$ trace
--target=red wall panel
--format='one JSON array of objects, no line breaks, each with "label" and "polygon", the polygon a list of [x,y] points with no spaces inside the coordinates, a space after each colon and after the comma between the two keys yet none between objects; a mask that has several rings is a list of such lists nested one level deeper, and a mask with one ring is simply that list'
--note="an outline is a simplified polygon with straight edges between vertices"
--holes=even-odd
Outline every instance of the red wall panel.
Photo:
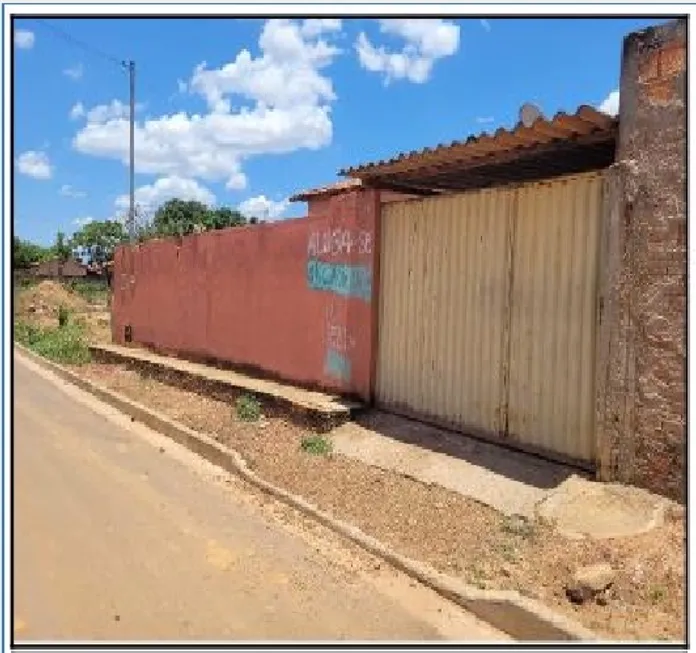
[{"label": "red wall panel", "polygon": [[125,344],[125,327],[130,324],[133,342],[186,355],[204,356],[236,364],[255,367],[290,381],[370,398],[375,340],[378,198],[374,191],[358,190],[310,204],[309,217],[271,224],[248,226],[119,248],[115,256],[112,311],[114,341]]}]

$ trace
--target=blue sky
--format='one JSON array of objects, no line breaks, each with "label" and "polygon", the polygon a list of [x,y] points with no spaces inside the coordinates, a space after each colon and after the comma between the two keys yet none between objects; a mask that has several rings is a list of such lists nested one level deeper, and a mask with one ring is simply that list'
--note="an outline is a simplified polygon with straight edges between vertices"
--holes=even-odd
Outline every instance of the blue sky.
[{"label": "blue sky", "polygon": [[154,19],[51,19],[47,21],[93,49],[83,50],[39,21],[14,20],[14,86],[15,234],[49,244],[59,229],[71,234],[82,221],[123,215],[128,184],[127,74],[99,53],[137,61],[136,201],[149,213],[172,195],[240,208],[266,218],[303,215],[305,205],[288,205],[286,200],[293,192],[333,181],[339,169],[513,124],[524,101],[536,102],[546,116],[587,103],[615,111],[623,36],[662,19],[408,19],[387,21],[347,18],[340,20]]}]

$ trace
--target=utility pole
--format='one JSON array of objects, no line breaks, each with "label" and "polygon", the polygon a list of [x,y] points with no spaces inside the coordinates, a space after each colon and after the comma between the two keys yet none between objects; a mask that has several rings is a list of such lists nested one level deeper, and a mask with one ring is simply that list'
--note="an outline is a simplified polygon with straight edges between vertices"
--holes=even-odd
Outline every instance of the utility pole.
[{"label": "utility pole", "polygon": [[129,211],[128,220],[129,234],[131,241],[135,240],[135,173],[135,72],[135,62],[131,60],[126,64],[129,72],[130,104],[129,127],[130,127],[129,140],[130,147],[129,194]]}]

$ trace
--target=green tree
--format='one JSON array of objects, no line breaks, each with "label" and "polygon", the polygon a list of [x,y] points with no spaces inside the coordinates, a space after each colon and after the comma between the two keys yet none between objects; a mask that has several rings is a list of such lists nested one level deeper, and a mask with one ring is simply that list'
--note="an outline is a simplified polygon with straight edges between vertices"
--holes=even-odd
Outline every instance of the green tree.
[{"label": "green tree", "polygon": [[197,232],[213,230],[246,224],[245,218],[237,211],[227,207],[211,208],[200,202],[192,200],[171,199],[157,209],[149,229],[144,230],[146,234],[153,236],[181,236]]},{"label": "green tree", "polygon": [[235,226],[242,226],[246,224],[246,219],[239,211],[231,209],[228,207],[220,207],[210,211],[210,229],[222,229]]},{"label": "green tree", "polygon": [[93,263],[103,263],[112,259],[115,248],[119,244],[127,241],[127,235],[123,223],[113,220],[94,221],[84,225],[81,229],[74,234],[72,240],[72,247],[82,256],[86,256]]},{"label": "green tree", "polygon": [[23,240],[15,236],[13,244],[13,266],[18,269],[29,268],[32,264],[47,260],[51,255],[51,249],[31,242]]},{"label": "green tree", "polygon": [[56,239],[52,249],[53,250],[53,254],[59,261],[64,262],[68,261],[72,257],[73,249],[69,240],[66,239],[65,234],[60,230],[56,235]]},{"label": "green tree", "polygon": [[210,210],[205,204],[194,200],[186,201],[178,199],[172,199],[160,206],[155,213],[152,223],[153,232],[159,236],[181,236],[193,233],[197,226],[205,226],[210,220],[209,214]]}]

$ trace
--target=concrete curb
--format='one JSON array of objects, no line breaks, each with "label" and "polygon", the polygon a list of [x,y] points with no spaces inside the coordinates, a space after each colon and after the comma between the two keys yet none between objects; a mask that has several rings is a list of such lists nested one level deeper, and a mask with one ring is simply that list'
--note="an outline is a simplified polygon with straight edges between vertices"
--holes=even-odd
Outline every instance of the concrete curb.
[{"label": "concrete curb", "polygon": [[207,435],[196,432],[142,405],[86,379],[15,344],[15,349],[32,361],[154,430],[167,436],[217,466],[238,476],[277,499],[309,516],[360,546],[372,554],[385,560],[399,570],[498,629],[520,641],[597,641],[595,634],[537,601],[524,597],[515,591],[498,591],[478,590],[422,564],[400,555],[352,525],[336,519],[305,500],[260,478],[248,468],[243,458],[236,452],[223,446]]}]

